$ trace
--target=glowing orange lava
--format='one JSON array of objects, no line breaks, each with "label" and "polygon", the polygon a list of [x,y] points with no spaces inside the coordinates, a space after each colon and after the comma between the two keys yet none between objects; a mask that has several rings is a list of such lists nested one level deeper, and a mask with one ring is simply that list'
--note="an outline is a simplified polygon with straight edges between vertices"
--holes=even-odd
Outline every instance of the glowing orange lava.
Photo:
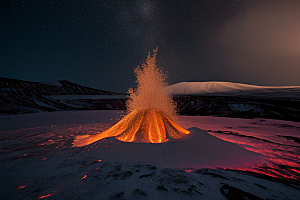
[{"label": "glowing orange lava", "polygon": [[87,176],[88,175],[84,175],[81,179],[85,179]]},{"label": "glowing orange lava", "polygon": [[81,136],[77,136],[74,142],[74,146],[77,147],[88,145],[102,139],[109,137],[114,137],[119,140],[126,142],[162,143],[171,138],[177,139],[190,132],[182,128],[174,122],[176,111],[176,104],[165,89],[166,84],[165,80],[166,76],[162,72],[156,65],[156,57],[158,49],[157,48],[153,50],[153,56],[149,52],[145,64],[144,62],[140,68],[139,66],[134,70],[137,78],[137,88],[134,90],[130,88],[128,92],[130,96],[126,104],[129,114],[109,129],[103,132],[93,136],[87,135]]},{"label": "glowing orange lava", "polygon": [[169,138],[177,139],[181,137],[186,134],[190,132],[182,128],[174,122],[167,116],[163,112],[155,110],[147,109],[140,109],[132,112],[126,116],[120,121],[109,129],[99,134],[92,136],[78,136],[75,141],[74,146],[79,147],[87,145],[107,137],[116,137],[116,139],[127,142],[137,142],[154,143],[158,143],[165,142]]}]

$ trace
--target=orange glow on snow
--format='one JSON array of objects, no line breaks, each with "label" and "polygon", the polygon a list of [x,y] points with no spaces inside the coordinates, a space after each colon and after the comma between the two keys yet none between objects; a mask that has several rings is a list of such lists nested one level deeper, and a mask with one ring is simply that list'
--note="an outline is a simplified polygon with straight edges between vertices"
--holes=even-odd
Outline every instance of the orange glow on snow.
[{"label": "orange glow on snow", "polygon": [[153,50],[153,56],[149,52],[145,63],[143,63],[141,67],[138,66],[135,70],[138,85],[136,89],[134,90],[130,88],[128,92],[130,96],[126,104],[127,108],[130,113],[109,129],[101,133],[92,136],[88,135],[80,136],[75,137],[74,146],[79,147],[87,145],[108,137],[114,137],[120,141],[129,142],[160,143],[164,142],[171,138],[176,139],[190,133],[173,121],[176,113],[176,105],[172,98],[164,87],[168,84],[165,81],[166,76],[162,72],[156,65],[156,57],[158,48]]},{"label": "orange glow on snow", "polygon": [[85,179],[87,176],[88,175],[84,175],[81,179]]}]

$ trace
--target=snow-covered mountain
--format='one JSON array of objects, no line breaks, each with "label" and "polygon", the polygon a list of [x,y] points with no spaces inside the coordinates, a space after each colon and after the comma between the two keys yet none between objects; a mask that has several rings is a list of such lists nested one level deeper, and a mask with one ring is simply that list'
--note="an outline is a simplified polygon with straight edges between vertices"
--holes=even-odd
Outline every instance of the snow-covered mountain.
[{"label": "snow-covered mountain", "polygon": [[2,92],[6,92],[13,91],[21,92],[25,90],[31,91],[37,94],[42,95],[116,95],[119,93],[115,93],[96,89],[84,86],[79,85],[68,81],[67,80],[53,81],[39,82],[35,82],[20,80],[15,79],[3,78],[0,77],[0,87]]},{"label": "snow-covered mountain", "polygon": [[300,117],[300,86],[260,86],[237,83],[225,82],[183,82],[165,87],[174,97],[174,99],[177,103],[177,109],[181,115],[221,116],[244,118],[254,118],[258,117],[299,121]]},{"label": "snow-covered mountain", "polygon": [[210,82],[182,82],[175,84],[167,86],[166,88],[171,94],[176,95],[193,95],[214,94],[218,95],[222,94],[231,95],[243,95],[243,96],[255,94],[259,94],[259,96],[266,96],[272,93],[272,96],[281,97],[279,96],[287,97],[287,96],[300,98],[300,86],[261,86],[238,83],[226,82],[220,82],[212,81]]},{"label": "snow-covered mountain", "polygon": [[[178,114],[185,115],[220,116],[246,118],[255,118],[259,117],[277,119],[296,121],[300,121],[300,86],[282,87],[270,87],[254,86],[243,84],[223,82],[200,82],[190,83],[185,82],[176,84],[167,87],[168,90],[173,90],[173,98],[177,103]],[[16,114],[48,111],[69,110],[126,110],[126,103],[127,95],[99,90],[83,86],[67,81],[33,82],[4,78],[0,78],[0,114]]]},{"label": "snow-covered mountain", "polygon": [[300,99],[272,99],[271,95],[270,99],[253,97],[249,97],[225,96],[227,95],[219,96],[208,95],[206,96],[194,96],[190,95],[188,96],[175,96],[174,99],[177,103],[177,109],[181,115],[187,115],[212,116],[232,117],[243,118],[261,118],[278,119],[294,121],[300,121]]},{"label": "snow-covered mountain", "polygon": [[[65,80],[45,82],[33,82],[0,77],[0,101],[1,105],[0,109],[0,113],[7,114],[13,114],[28,113],[46,111],[68,110],[89,109],[125,109],[125,102],[119,99],[122,98],[126,98],[126,95],[91,88],[79,85]],[[115,102],[114,98],[117,99]]]}]

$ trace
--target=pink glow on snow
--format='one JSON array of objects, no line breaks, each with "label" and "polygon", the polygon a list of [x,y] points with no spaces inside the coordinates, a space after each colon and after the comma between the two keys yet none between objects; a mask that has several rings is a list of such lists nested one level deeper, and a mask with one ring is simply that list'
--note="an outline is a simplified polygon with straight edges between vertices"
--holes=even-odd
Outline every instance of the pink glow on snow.
[{"label": "pink glow on snow", "polygon": [[[237,160],[235,161],[244,166],[224,166],[214,163],[204,166],[205,167],[229,169],[238,170],[263,174],[276,178],[289,179],[300,182],[300,165],[299,163],[300,157],[297,153],[300,147],[300,144],[282,137],[276,135],[299,137],[299,131],[300,123],[280,120],[264,119],[244,119],[220,117],[194,116],[178,116],[178,121],[180,126],[186,129],[194,127],[204,130],[214,137],[236,144],[245,149],[265,156],[264,163],[247,163]],[[14,133],[18,133],[19,137],[12,140],[15,144],[3,150],[5,152],[16,152],[22,150],[26,152],[20,152],[18,156],[12,158],[9,160],[22,159],[28,159],[37,158],[37,160],[44,160],[47,155],[47,161],[52,159],[52,155],[59,155],[60,150],[67,151],[70,149],[72,140],[74,136],[86,134],[93,135],[103,131],[112,126],[115,122],[110,121],[112,114],[109,114],[103,123],[69,124],[56,125],[55,129],[49,128],[49,126],[28,128],[11,131],[6,131],[5,134]],[[117,156],[120,151],[120,146],[125,146],[124,142],[107,138],[81,149],[78,154],[91,154],[99,156],[94,158],[96,160],[100,159],[110,163],[110,158],[97,154],[97,149],[101,149],[101,151],[108,152],[112,151]],[[168,140],[166,143],[154,144],[149,143],[143,147],[148,148],[148,144],[153,148],[155,152],[161,152],[160,147],[173,142]],[[180,165],[180,167],[190,170],[188,167],[195,168],[203,166],[190,165]],[[206,148],[205,154],[210,154],[213,149],[208,146]],[[122,156],[116,157],[116,161],[120,162],[126,160]],[[202,164],[209,164],[210,160],[203,160]],[[105,112],[112,113],[112,111],[96,111],[101,114]],[[34,133],[42,133],[32,137],[30,136]],[[230,135],[230,133],[236,133],[240,135]],[[112,117],[117,118],[117,113]],[[132,147],[139,144],[133,143]],[[228,164],[224,158],[224,164]],[[286,123],[291,126],[285,126]],[[211,161],[217,161],[215,158]],[[45,131],[42,129],[50,129]],[[139,151],[131,151],[139,153]]]},{"label": "pink glow on snow", "polygon": [[20,186],[16,189],[21,189],[26,187],[26,185],[22,185],[24,186]]},{"label": "pink glow on snow", "polygon": [[51,196],[51,194],[49,194],[42,196],[38,197],[38,199],[41,199]]}]

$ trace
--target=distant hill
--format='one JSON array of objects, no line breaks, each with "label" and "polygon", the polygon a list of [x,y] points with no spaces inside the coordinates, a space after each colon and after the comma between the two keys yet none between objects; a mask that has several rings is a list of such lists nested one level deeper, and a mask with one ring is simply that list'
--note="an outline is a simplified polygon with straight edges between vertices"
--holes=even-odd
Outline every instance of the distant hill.
[{"label": "distant hill", "polygon": [[200,95],[231,96],[253,96],[270,98],[270,97],[293,98],[300,99],[300,86],[261,86],[245,84],[240,83],[224,82],[210,82],[182,82],[165,87],[174,95]]},{"label": "distant hill", "polygon": [[0,87],[1,91],[18,91],[29,90],[37,94],[44,95],[117,95],[120,93],[115,93],[96,89],[79,85],[68,81],[66,80],[55,81],[41,82],[33,82],[21,80],[5,78],[0,78]]},{"label": "distant hill", "polygon": [[[182,115],[196,115],[215,116],[245,118],[266,118],[296,121],[300,121],[300,86],[281,87],[256,86],[238,83],[222,82],[184,82],[165,87],[166,89],[173,92],[173,98],[177,104],[178,113]],[[0,78],[0,114],[17,114],[39,112],[65,110],[126,110],[126,105],[127,95],[95,89],[83,86],[64,80],[58,81],[34,82],[4,78]]]},{"label": "distant hill", "polygon": [[[118,99],[122,98],[126,98],[126,95],[118,93],[110,92],[91,88],[79,85],[65,80],[46,82],[33,82],[21,80],[5,78],[0,78],[0,101],[1,105],[0,109],[0,113],[7,114],[15,114],[35,112],[63,110],[92,109],[126,109],[124,101],[121,102],[113,101],[114,97]],[[89,102],[91,95],[94,99],[93,102]],[[67,97],[73,97],[72,101]],[[77,100],[78,95],[81,100]],[[56,98],[51,98],[52,95]],[[94,98],[98,95],[96,99]]]}]

